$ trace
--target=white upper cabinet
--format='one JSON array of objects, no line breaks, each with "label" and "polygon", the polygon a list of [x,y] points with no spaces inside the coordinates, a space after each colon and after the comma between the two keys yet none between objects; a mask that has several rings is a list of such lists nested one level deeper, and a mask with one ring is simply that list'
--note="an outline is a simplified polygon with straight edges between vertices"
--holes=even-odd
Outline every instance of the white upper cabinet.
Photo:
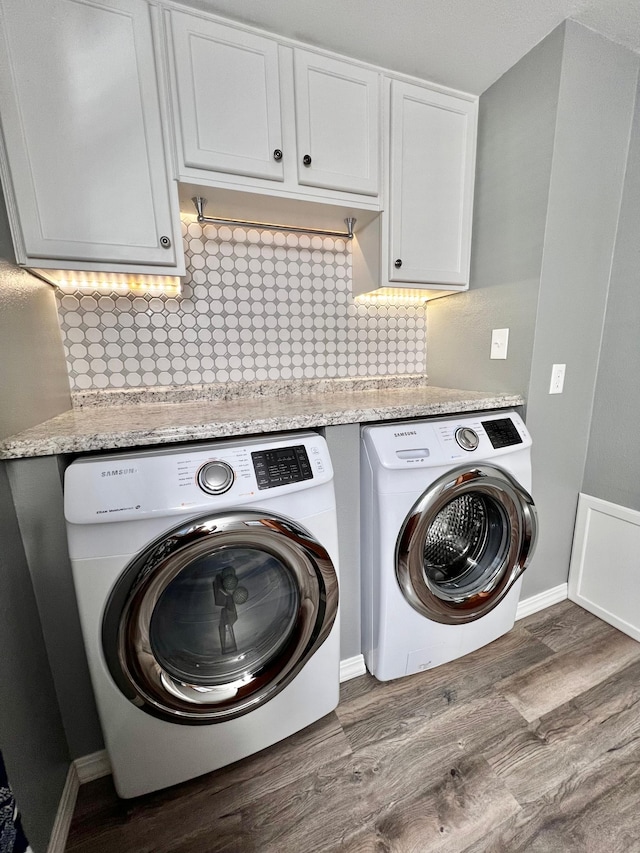
[{"label": "white upper cabinet", "polygon": [[388,282],[398,286],[443,285],[468,286],[476,144],[477,102],[394,80],[391,84],[389,213],[388,222]]},{"label": "white upper cabinet", "polygon": [[[0,171],[18,263],[32,267],[132,273],[184,274],[177,180],[188,197],[212,187],[219,191],[206,212],[223,217],[285,221],[312,226],[326,220],[339,229],[343,211],[358,219],[354,244],[354,293],[385,287],[420,287],[438,294],[468,287],[478,98],[450,92],[286,39],[160,0],[0,0]],[[174,175],[168,175],[167,146],[171,151]]]},{"label": "white upper cabinet", "polygon": [[0,0],[2,40],[0,47],[0,118],[4,143],[0,164],[18,262],[32,266],[51,266],[58,261],[86,262],[94,268],[113,269],[146,266],[179,273],[183,263],[175,188],[170,185],[167,172],[148,4],[143,0],[37,0]]},{"label": "white upper cabinet", "polygon": [[184,165],[191,168],[283,181],[282,142],[278,46],[276,42],[199,17],[175,11],[171,14],[173,63]]},{"label": "white upper cabinet", "polygon": [[203,14],[183,12],[172,6],[166,13],[169,69],[172,82],[178,179],[186,183],[205,186],[231,187],[286,197],[351,203],[357,195],[372,209],[378,205],[380,161],[379,151],[381,86],[379,73],[361,66],[293,46],[242,28],[222,23]]},{"label": "white upper cabinet", "polygon": [[379,183],[379,99],[380,83],[378,73],[338,60],[297,49],[294,51],[296,124],[297,136],[297,175],[299,184],[377,196]]}]

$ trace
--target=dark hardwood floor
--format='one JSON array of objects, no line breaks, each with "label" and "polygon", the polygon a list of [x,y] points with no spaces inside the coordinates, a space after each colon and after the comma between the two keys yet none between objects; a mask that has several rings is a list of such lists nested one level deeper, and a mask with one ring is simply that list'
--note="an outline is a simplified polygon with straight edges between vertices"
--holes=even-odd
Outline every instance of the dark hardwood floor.
[{"label": "dark hardwood floor", "polygon": [[163,792],[128,801],[118,799],[108,778],[81,787],[67,847],[68,853],[329,853],[336,850],[351,853],[540,853],[640,853],[640,645],[568,601],[519,622],[509,634],[479,651],[435,670],[384,684],[367,675],[344,684],[338,711],[282,743],[234,765]]}]

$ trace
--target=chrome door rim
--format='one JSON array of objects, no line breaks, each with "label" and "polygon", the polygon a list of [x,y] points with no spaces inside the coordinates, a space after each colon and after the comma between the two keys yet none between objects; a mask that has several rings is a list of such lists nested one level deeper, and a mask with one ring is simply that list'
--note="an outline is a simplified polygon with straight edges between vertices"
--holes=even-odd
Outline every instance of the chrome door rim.
[{"label": "chrome door rim", "polygon": [[[218,722],[241,716],[267,702],[287,686],[327,638],[338,613],[338,583],[334,566],[325,548],[302,526],[283,516],[251,510],[241,510],[201,516],[175,528],[153,542],[126,567],[110,597],[103,621],[103,649],[108,667],[117,685],[127,698],[146,712],[175,723],[197,724]],[[150,626],[154,609],[165,589],[194,560],[224,546],[257,548],[279,559],[292,573],[300,595],[297,617],[290,640],[280,652],[260,668],[224,685],[201,686],[180,681],[163,669],[154,655],[150,640]]]},{"label": "chrome door rim", "polygon": [[[489,612],[500,603],[529,564],[534,551],[537,535],[537,514],[531,495],[507,472],[494,466],[485,465],[472,467],[462,466],[454,469],[435,481],[416,502],[407,516],[399,533],[395,551],[396,577],[403,595],[410,605],[423,616],[440,623],[452,625],[474,621]],[[505,514],[508,523],[510,540],[505,561],[488,579],[484,586],[472,595],[459,597],[433,593],[425,576],[423,560],[424,545],[428,529],[439,512],[455,498],[472,492],[479,493],[496,502]]]}]

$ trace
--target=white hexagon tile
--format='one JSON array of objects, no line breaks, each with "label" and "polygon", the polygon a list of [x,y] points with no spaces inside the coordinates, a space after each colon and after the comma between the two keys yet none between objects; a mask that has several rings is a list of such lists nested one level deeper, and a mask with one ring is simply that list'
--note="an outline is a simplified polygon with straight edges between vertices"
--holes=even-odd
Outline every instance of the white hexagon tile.
[{"label": "white hexagon tile", "polygon": [[425,372],[426,353],[426,314],[424,305],[358,304],[351,296],[351,247],[341,239],[182,222],[188,272],[179,297],[57,291],[58,308],[72,390],[178,385],[245,380],[354,377]]}]

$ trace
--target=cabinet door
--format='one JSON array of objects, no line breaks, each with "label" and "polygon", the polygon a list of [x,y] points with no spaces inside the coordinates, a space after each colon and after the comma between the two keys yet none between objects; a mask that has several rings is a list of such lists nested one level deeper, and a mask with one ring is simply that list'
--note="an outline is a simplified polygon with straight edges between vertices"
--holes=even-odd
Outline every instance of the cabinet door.
[{"label": "cabinet door", "polygon": [[380,78],[377,73],[345,62],[296,49],[294,53],[296,121],[298,168],[298,180],[300,184],[376,196],[379,191],[379,122]]},{"label": "cabinet door", "polygon": [[477,103],[393,80],[391,91],[391,140],[389,278],[393,282],[467,285],[468,281],[471,232],[477,113]]},{"label": "cabinet door", "polygon": [[148,4],[142,0],[37,0],[0,0],[4,44],[0,44],[0,117],[6,150],[3,174],[6,192],[13,202],[13,233],[19,262],[42,258],[171,266],[176,264],[177,207],[172,211],[161,125]]},{"label": "cabinet door", "polygon": [[192,15],[173,11],[171,15],[173,58],[184,166],[282,181],[283,177],[278,57],[278,46],[276,42]]}]

